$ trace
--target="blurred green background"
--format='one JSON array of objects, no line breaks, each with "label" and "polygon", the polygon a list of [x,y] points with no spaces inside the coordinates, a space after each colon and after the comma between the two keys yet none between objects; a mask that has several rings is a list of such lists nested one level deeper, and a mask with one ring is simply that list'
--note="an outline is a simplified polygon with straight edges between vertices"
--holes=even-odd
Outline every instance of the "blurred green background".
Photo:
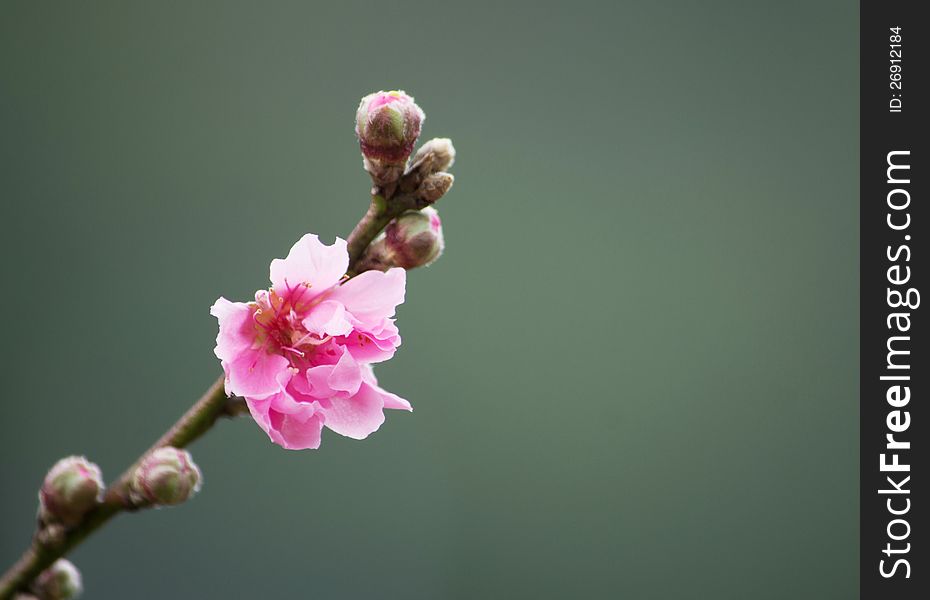
[{"label": "blurred green background", "polygon": [[731,2],[402,2],[3,2],[0,6],[0,178],[4,333],[0,425],[0,564],[11,564],[30,539],[37,487],[46,469],[63,454],[86,453],[113,478],[193,401],[220,371],[212,350],[217,326],[207,310],[218,295],[244,300],[267,283],[268,265],[305,232],[345,236],[366,208],[368,187],[351,126],[359,97],[373,90],[401,88],[414,95],[428,114],[423,137],[450,136],[458,149],[455,189],[441,202],[448,251],[434,267],[412,273],[398,321],[405,342],[395,359],[377,369],[383,385],[413,401],[415,413],[391,413],[380,431],[362,443],[327,433],[320,451],[288,452],[275,447],[249,419],[224,423],[192,449],[207,478],[201,495],[185,507],[121,517],[71,555],[83,571],[89,598],[422,598],[849,599],[857,596],[858,486],[858,18],[856,2]]}]

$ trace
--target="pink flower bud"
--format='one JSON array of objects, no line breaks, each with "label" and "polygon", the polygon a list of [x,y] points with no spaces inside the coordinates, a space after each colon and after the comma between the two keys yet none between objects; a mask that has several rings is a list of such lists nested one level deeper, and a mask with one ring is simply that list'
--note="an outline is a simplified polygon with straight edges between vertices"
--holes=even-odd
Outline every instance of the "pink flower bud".
[{"label": "pink flower bud", "polygon": [[85,513],[101,501],[104,488],[101,471],[98,466],[79,456],[71,456],[58,461],[47,474],[39,493],[40,509],[40,518],[47,523],[59,522],[67,526],[73,526],[79,522]]},{"label": "pink flower bud", "polygon": [[159,448],[147,455],[135,470],[130,484],[133,500],[139,504],[172,505],[183,503],[201,488],[201,473],[188,452],[184,450],[168,446]]},{"label": "pink flower bud", "polygon": [[403,214],[390,223],[386,228],[384,242],[388,252],[389,260],[392,265],[408,269],[431,264],[440,256],[444,248],[444,242],[441,221],[437,211],[430,206],[420,211],[409,211]]},{"label": "pink flower bud", "polygon": [[364,97],[361,101],[356,116],[356,134],[359,140],[363,155],[370,160],[382,163],[403,164],[410,155],[420,133],[422,123],[425,118],[423,111],[415,104],[414,99],[402,91],[382,91]]},{"label": "pink flower bud", "polygon": [[34,592],[43,600],[70,600],[78,597],[83,591],[81,575],[76,566],[66,559],[59,559],[37,577],[34,584]]}]

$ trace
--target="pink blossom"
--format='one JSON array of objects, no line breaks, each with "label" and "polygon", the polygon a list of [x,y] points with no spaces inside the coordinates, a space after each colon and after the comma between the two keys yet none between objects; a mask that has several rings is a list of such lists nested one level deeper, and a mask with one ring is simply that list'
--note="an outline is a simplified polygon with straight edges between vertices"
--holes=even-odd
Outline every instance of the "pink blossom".
[{"label": "pink blossom", "polygon": [[348,280],[344,278],[349,263],[345,240],[337,238],[331,247],[321,243],[316,235],[307,234],[292,247],[286,259],[273,259],[270,268],[271,288],[257,291],[254,302],[232,302],[220,297],[210,310],[220,323],[215,352],[225,370],[227,394],[244,397],[254,419],[274,443],[288,449],[319,448],[323,426],[349,438],[364,439],[384,422],[383,408],[413,410],[407,401],[380,388],[370,365],[391,358],[401,341],[393,318],[396,306],[404,302],[406,271],[396,267],[385,272],[368,271]]}]

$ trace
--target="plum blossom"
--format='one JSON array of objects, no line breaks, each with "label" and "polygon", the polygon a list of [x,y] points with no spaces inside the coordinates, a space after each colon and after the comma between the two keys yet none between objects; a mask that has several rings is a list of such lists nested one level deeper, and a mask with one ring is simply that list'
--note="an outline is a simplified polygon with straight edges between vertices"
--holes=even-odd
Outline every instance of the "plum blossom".
[{"label": "plum blossom", "polygon": [[292,247],[286,259],[274,259],[270,266],[271,288],[257,291],[254,302],[232,302],[220,296],[210,311],[220,322],[215,351],[225,371],[227,394],[244,397],[253,418],[274,443],[288,449],[319,448],[323,426],[349,438],[364,439],[384,422],[383,408],[412,410],[409,402],[379,387],[370,364],[390,359],[401,341],[393,318],[396,306],[404,302],[406,271],[396,267],[385,272],[370,270],[350,279],[345,278],[349,260],[346,242],[338,237],[331,247],[321,243],[316,235],[307,234]]}]

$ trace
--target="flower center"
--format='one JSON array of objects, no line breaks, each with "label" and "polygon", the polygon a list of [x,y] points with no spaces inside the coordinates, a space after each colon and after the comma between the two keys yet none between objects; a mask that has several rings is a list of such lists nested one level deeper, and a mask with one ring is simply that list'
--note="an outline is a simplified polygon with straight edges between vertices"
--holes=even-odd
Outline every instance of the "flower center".
[{"label": "flower center", "polygon": [[281,354],[288,357],[291,361],[308,358],[316,348],[329,340],[330,336],[322,336],[308,332],[301,322],[311,308],[322,300],[322,295],[315,298],[308,297],[309,284],[301,284],[293,288],[289,288],[285,295],[278,294],[273,288],[267,291],[261,291],[256,297],[256,308],[253,317],[258,334],[256,342],[267,351]]}]

